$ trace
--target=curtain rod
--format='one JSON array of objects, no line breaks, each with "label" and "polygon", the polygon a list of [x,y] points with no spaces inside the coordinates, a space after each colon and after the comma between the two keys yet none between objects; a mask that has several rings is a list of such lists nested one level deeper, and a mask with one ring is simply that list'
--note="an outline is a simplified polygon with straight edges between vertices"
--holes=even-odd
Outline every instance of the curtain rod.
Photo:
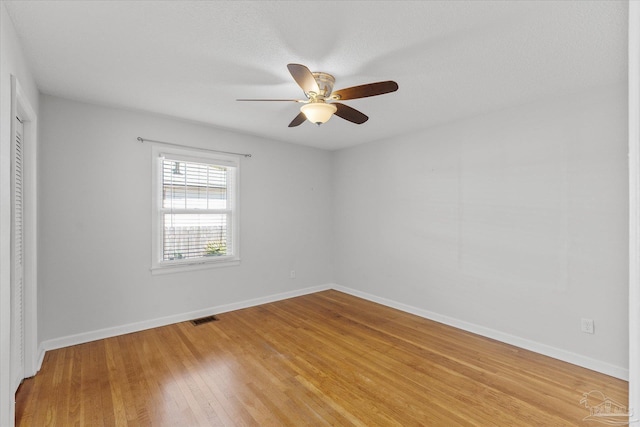
[{"label": "curtain rod", "polygon": [[179,144],[174,143],[155,140],[143,138],[141,137],[137,137],[137,140],[142,143],[146,142],[150,142],[179,147],[182,148],[191,148],[206,151],[220,153],[236,155],[247,157],[252,157],[252,155],[250,154],[225,151],[209,149],[197,147],[187,146]]}]

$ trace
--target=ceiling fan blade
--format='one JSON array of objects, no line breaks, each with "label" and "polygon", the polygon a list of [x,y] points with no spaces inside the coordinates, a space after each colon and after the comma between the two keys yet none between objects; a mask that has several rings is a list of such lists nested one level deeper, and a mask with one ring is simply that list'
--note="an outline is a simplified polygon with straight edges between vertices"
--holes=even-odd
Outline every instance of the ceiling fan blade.
[{"label": "ceiling fan blade", "polygon": [[343,100],[355,99],[379,95],[389,93],[398,90],[398,84],[393,81],[384,81],[382,82],[373,83],[342,89],[334,92],[331,96],[332,99]]},{"label": "ceiling fan blade", "polygon": [[306,119],[306,117],[301,111],[292,121],[288,126],[289,127],[294,127],[298,126],[303,123]]},{"label": "ceiling fan blade", "polygon": [[306,66],[299,64],[288,64],[287,67],[292,76],[297,83],[302,89],[306,93],[313,92],[317,94],[321,92],[316,81],[312,73]]},{"label": "ceiling fan blade", "polygon": [[281,101],[296,102],[300,103],[304,102],[308,102],[308,101],[293,99],[236,99],[236,101]]},{"label": "ceiling fan blade", "polygon": [[348,121],[358,124],[362,124],[368,120],[368,116],[357,110],[344,104],[335,102],[331,104],[336,105],[337,109],[334,114]]}]

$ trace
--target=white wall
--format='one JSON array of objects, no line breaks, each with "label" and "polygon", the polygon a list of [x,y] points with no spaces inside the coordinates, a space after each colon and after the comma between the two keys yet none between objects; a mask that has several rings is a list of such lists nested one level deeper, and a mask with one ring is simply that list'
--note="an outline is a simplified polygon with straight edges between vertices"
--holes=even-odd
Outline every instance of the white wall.
[{"label": "white wall", "polygon": [[0,185],[0,425],[5,426],[12,425],[14,416],[14,398],[9,381],[10,345],[10,262],[11,206],[11,183],[10,179],[11,161],[11,123],[12,119],[11,106],[12,102],[11,91],[11,75],[15,76],[20,84],[28,100],[37,113],[38,109],[38,91],[22,52],[20,44],[14,28],[6,10],[4,3],[0,3]]},{"label": "white wall", "polygon": [[[247,136],[160,116],[86,104],[45,95],[41,99],[40,207],[39,278],[42,304],[39,316],[41,340],[46,341],[180,314],[330,283],[331,152]],[[137,136],[206,148],[251,153],[253,157],[241,160],[241,265],[182,273],[152,275],[149,269],[151,260],[151,144],[136,142]],[[296,279],[288,278],[291,269],[296,269]]]},{"label": "white wall", "polygon": [[[628,263],[627,98],[626,85],[596,88],[587,93],[558,97],[444,125],[418,134],[335,152],[335,283],[353,290],[402,304],[502,337],[518,337],[517,341],[579,363],[624,376],[628,365],[627,317]],[[580,333],[580,318],[595,319],[595,335]]]}]

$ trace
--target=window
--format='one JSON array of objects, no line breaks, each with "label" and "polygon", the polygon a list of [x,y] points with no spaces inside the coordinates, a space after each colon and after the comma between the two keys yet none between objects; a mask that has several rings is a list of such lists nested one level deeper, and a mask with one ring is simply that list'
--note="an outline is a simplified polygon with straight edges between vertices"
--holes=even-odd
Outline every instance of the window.
[{"label": "window", "polygon": [[235,157],[184,149],[162,149],[154,146],[153,153],[154,160],[153,167],[154,178],[153,201],[153,270],[178,271],[179,267],[188,268],[237,264],[239,260],[238,233],[238,176],[239,162]]}]

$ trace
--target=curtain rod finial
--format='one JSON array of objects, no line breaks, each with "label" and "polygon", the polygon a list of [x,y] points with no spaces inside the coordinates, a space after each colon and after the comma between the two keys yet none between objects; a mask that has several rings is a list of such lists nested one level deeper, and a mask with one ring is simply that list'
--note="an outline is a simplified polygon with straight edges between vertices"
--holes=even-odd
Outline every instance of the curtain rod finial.
[{"label": "curtain rod finial", "polygon": [[137,137],[137,140],[142,143],[144,142],[144,139],[141,137]]}]

